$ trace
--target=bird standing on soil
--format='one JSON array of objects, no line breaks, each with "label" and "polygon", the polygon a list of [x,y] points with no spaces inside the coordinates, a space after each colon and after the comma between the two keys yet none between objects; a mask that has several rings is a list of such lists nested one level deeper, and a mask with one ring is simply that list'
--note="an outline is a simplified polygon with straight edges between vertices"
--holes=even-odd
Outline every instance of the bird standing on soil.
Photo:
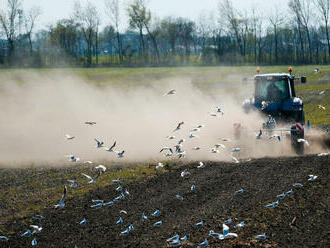
[{"label": "bird standing on soil", "polygon": [[308,181],[314,181],[319,177],[314,175],[313,175],[309,175],[309,177]]},{"label": "bird standing on soil", "polygon": [[205,168],[205,166],[203,162],[199,162],[199,165],[197,167],[198,169]]},{"label": "bird standing on soil", "polygon": [[86,225],[87,223],[87,221],[85,217],[79,224],[80,225]]},{"label": "bird standing on soil", "polygon": [[164,223],[161,221],[159,221],[153,224],[154,227],[158,227],[162,225]]},{"label": "bird standing on soil", "polygon": [[36,234],[41,232],[43,228],[36,225],[31,225],[29,226],[33,229],[32,234]]},{"label": "bird standing on soil", "polygon": [[204,221],[202,221],[197,223],[194,225],[197,227],[202,227],[204,225]]},{"label": "bird standing on soil", "polygon": [[69,187],[73,188],[77,188],[78,187],[78,183],[74,180],[66,180],[70,183]]},{"label": "bird standing on soil", "polygon": [[160,210],[158,209],[157,208],[155,212],[151,214],[153,217],[159,217],[160,213]]},{"label": "bird standing on soil", "polygon": [[58,208],[64,208],[65,206],[65,201],[67,193],[67,188],[65,185],[64,188],[63,193],[61,199],[58,204],[57,204],[53,207]]},{"label": "bird standing on soil", "polygon": [[274,208],[278,206],[279,206],[279,201],[275,201],[277,202],[273,202],[271,203],[266,205],[265,207],[268,208]]},{"label": "bird standing on soil", "polygon": [[123,220],[121,216],[118,220],[117,219],[116,225],[120,225],[123,224]]},{"label": "bird standing on soil", "polygon": [[159,169],[164,167],[164,165],[163,164],[159,162],[157,166],[154,168]]},{"label": "bird standing on soil", "polygon": [[36,246],[37,245],[37,241],[36,238],[34,238],[31,243],[33,245],[31,246]]},{"label": "bird standing on soil", "polygon": [[208,246],[208,244],[209,244],[207,239],[206,239],[201,243],[199,244],[197,248],[202,248]]},{"label": "bird standing on soil", "polygon": [[327,110],[326,109],[323,105],[318,105],[318,108],[323,110]]},{"label": "bird standing on soil", "polygon": [[245,226],[245,222],[243,220],[242,222],[234,226],[234,228],[243,228]]},{"label": "bird standing on soil", "polygon": [[21,233],[21,237],[30,237],[32,234],[31,230],[29,228],[27,231],[22,234]]},{"label": "bird standing on soil", "polygon": [[8,237],[4,236],[0,236],[0,240],[3,241],[8,241],[9,240]]},{"label": "bird standing on soil", "polygon": [[267,238],[266,233],[264,233],[260,235],[256,235],[255,238],[258,239],[266,239]]},{"label": "bird standing on soil", "polygon": [[187,177],[188,177],[192,174],[186,169],[182,172],[181,173],[181,177],[184,177],[182,178]]},{"label": "bird standing on soil", "polygon": [[100,171],[104,173],[106,171],[106,167],[103,165],[99,165],[95,167],[95,169]]}]

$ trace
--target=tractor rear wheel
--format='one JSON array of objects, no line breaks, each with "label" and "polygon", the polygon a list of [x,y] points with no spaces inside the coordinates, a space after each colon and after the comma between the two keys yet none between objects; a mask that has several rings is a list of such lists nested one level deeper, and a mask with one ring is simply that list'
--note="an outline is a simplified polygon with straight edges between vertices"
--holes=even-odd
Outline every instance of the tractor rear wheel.
[{"label": "tractor rear wheel", "polygon": [[304,139],[304,131],[299,131],[295,125],[291,127],[291,144],[293,148],[297,155],[304,155],[304,142],[298,142],[299,139]]}]

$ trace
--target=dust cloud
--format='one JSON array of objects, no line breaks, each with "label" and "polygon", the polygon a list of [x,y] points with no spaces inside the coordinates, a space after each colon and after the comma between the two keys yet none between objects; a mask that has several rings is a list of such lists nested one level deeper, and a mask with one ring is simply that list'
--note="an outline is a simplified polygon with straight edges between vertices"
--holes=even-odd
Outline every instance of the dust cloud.
[{"label": "dust cloud", "polygon": [[[2,76],[0,87],[0,166],[49,165],[65,165],[70,163],[66,155],[72,154],[80,158],[81,163],[88,160],[96,161],[153,162],[164,160],[178,159],[177,154],[166,158],[158,151],[165,146],[174,146],[180,139],[184,139],[183,148],[186,152],[186,160],[219,160],[232,161],[232,148],[241,147],[241,152],[233,155],[240,159],[252,157],[287,155],[293,155],[287,138],[280,142],[275,139],[256,140],[255,136],[265,119],[257,113],[245,114],[241,107],[244,98],[252,95],[251,87],[233,86],[240,77],[221,79],[223,83],[198,86],[189,77],[174,77],[156,80],[146,78],[146,83],[141,85],[124,82],[117,84],[110,83],[94,84],[66,70],[42,71],[38,72],[22,71],[19,76],[15,74],[7,74]],[[96,148],[95,138],[105,142],[105,146],[111,146],[113,142],[117,141],[116,151],[125,150],[124,158],[118,159],[115,153],[106,151],[102,148]],[[242,127],[241,139],[235,141],[233,123],[240,123]],[[194,138],[189,138],[192,129],[199,125],[204,125]],[[226,148],[218,148],[219,153],[210,153],[211,148],[220,143],[224,144]],[[210,116],[215,113],[218,105],[224,111],[224,115]],[[185,123],[179,131],[173,131],[181,120]],[[175,89],[177,94],[164,96],[170,89]],[[72,140],[65,140],[66,133],[76,137]],[[85,121],[94,121],[98,124],[92,126],[86,125]],[[168,136],[176,136],[173,140],[167,139]],[[202,149],[196,151],[192,149],[197,146]],[[232,141],[222,141],[222,138],[227,138]]]}]

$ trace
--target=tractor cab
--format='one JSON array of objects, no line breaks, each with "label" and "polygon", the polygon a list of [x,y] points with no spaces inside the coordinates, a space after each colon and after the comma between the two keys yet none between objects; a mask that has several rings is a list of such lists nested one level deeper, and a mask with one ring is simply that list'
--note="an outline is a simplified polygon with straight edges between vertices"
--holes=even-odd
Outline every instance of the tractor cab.
[{"label": "tractor cab", "polygon": [[[294,85],[295,77],[290,74],[259,74],[254,77],[255,84],[254,101],[253,103],[254,107],[266,114],[270,115],[279,120],[289,122],[304,122],[303,103],[301,99],[296,96],[295,88]],[[306,83],[306,78],[302,76],[302,82]]]}]

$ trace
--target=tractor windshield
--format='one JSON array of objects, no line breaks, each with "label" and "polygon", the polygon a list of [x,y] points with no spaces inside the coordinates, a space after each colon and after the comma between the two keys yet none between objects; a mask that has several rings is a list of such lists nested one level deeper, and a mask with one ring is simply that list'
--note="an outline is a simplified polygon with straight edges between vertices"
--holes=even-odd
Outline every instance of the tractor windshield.
[{"label": "tractor windshield", "polygon": [[274,80],[257,80],[256,82],[255,95],[255,99],[258,101],[266,101],[277,102],[282,101],[288,98],[290,98],[290,93],[288,85],[288,80],[286,79],[278,81]]}]

